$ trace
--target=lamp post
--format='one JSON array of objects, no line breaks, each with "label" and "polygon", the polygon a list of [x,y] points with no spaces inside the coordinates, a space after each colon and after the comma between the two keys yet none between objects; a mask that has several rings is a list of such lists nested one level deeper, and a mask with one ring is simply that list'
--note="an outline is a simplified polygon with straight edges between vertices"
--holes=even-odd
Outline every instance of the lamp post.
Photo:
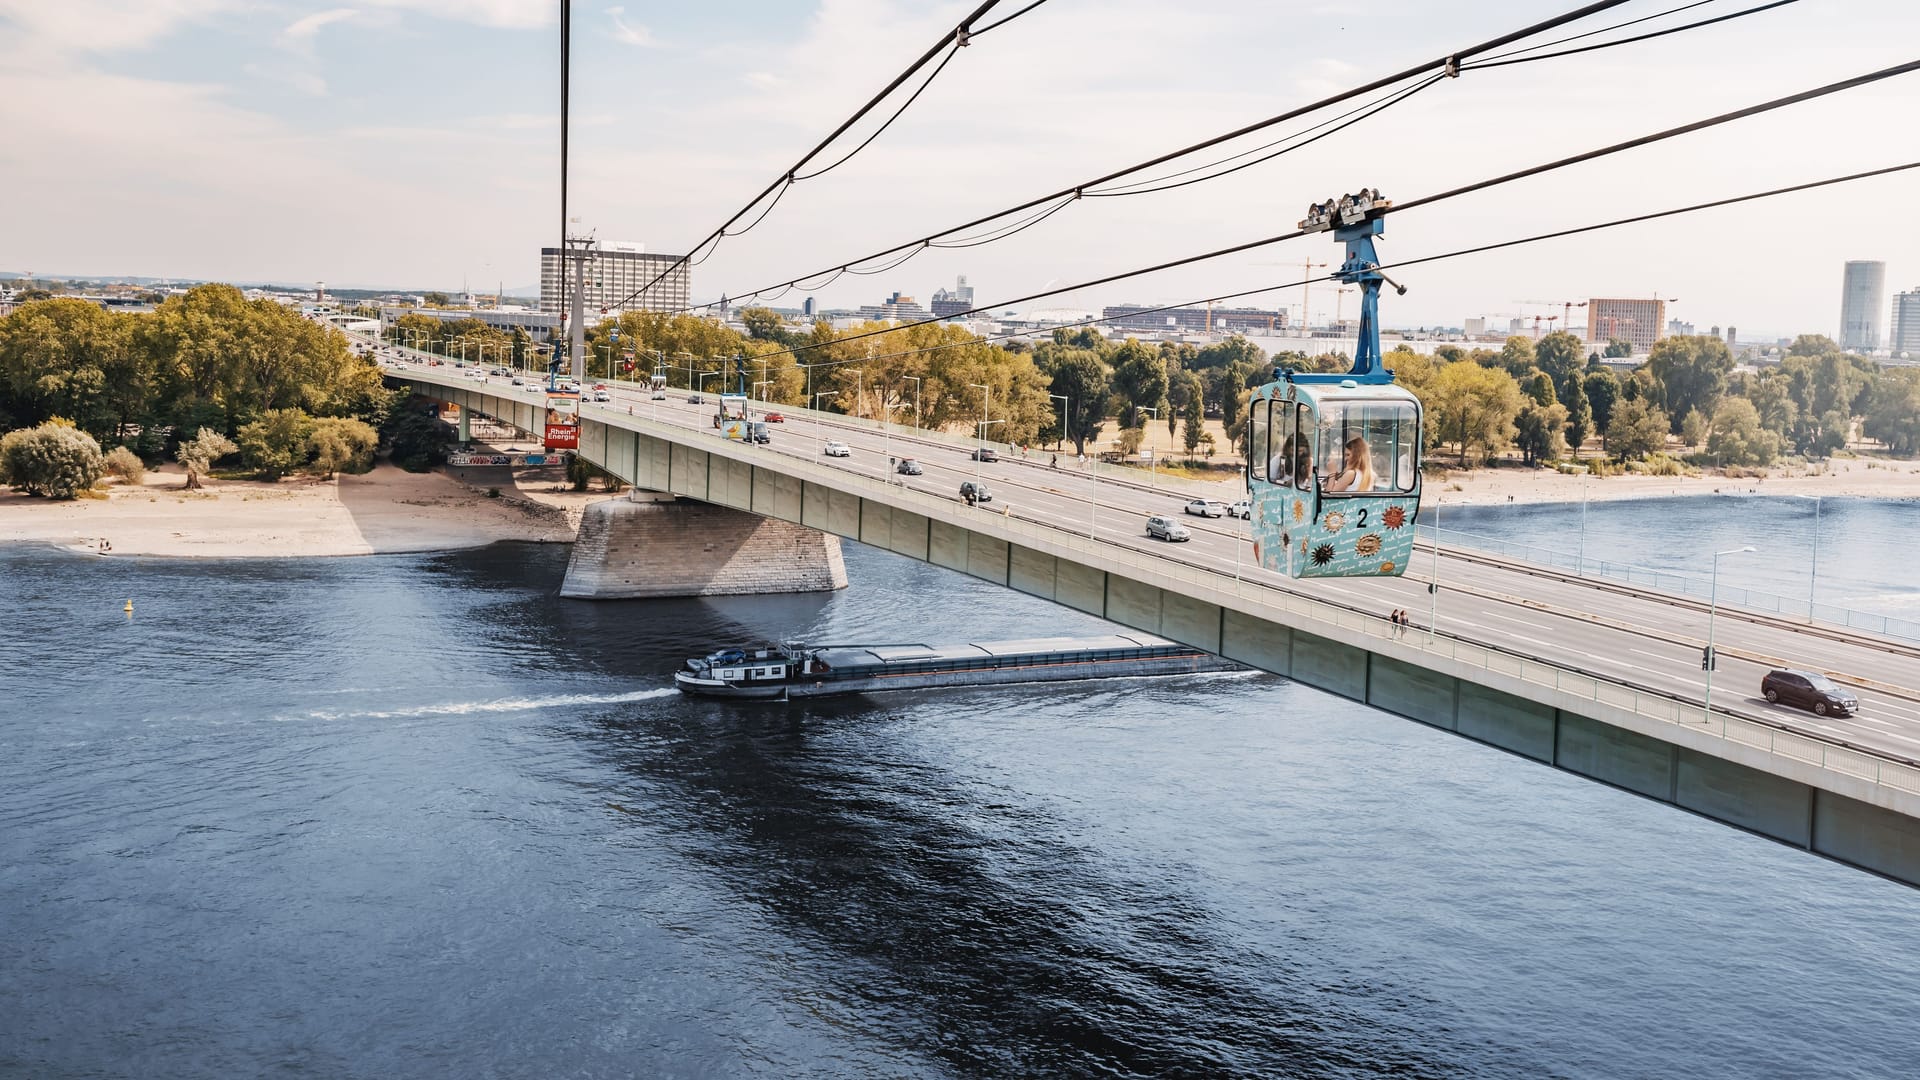
[{"label": "lamp post", "polygon": [[1713,568],[1710,586],[1710,598],[1707,643],[1702,662],[1705,673],[1705,703],[1703,709],[1703,722],[1710,717],[1714,670],[1717,666],[1714,644],[1715,615],[1717,608],[1717,581],[1718,561],[1722,556],[1740,553],[1751,553],[1757,550],[1754,546],[1749,545],[1738,548],[1715,552],[1713,556]]},{"label": "lamp post", "polygon": [[759,390],[764,405],[768,401],[766,391],[762,388],[771,385],[771,381],[767,380],[761,380],[754,383],[755,388]]},{"label": "lamp post", "polygon": [[903,381],[910,380],[915,383],[915,392],[913,405],[915,420],[915,428],[918,432],[920,425],[920,401],[922,377],[901,376]]},{"label": "lamp post", "polygon": [[1815,502],[1815,518],[1812,539],[1812,549],[1810,569],[1809,602],[1808,623],[1812,622],[1814,618],[1815,593],[1817,582],[1818,543],[1821,530],[1820,522],[1821,512],[1821,496],[1813,495],[1795,494],[1796,498],[1809,499]]},{"label": "lamp post", "polygon": [[987,418],[990,411],[990,385],[982,384],[967,384],[971,387],[983,390],[983,400],[981,418],[976,434],[976,448],[974,455],[975,489],[977,494],[980,484],[980,468],[981,460],[984,456],[984,437],[987,425]]},{"label": "lamp post", "polygon": [[1049,394],[1050,398],[1061,402],[1060,425],[1060,436],[1056,440],[1056,453],[1063,448],[1063,441],[1067,434],[1068,416],[1070,409],[1070,401],[1066,395],[1054,394]]},{"label": "lamp post", "polygon": [[1430,598],[1430,612],[1428,632],[1430,641],[1434,637],[1437,627],[1437,598],[1438,590],[1437,581],[1440,550],[1440,516],[1441,502],[1436,499],[1434,505],[1434,517],[1432,541],[1432,555],[1431,574],[1429,586]]},{"label": "lamp post", "polygon": [[820,398],[837,396],[838,391],[823,391],[811,394],[811,405],[813,413],[813,426],[816,445],[816,457],[820,453],[822,440],[821,435],[821,428],[822,424],[819,406]]},{"label": "lamp post", "polygon": [[1584,577],[1584,543],[1587,515],[1589,484],[1584,478],[1581,483],[1582,502],[1581,507],[1581,520],[1576,568],[1576,577]]},{"label": "lamp post", "polygon": [[[894,468],[894,461],[891,449],[891,415],[893,410],[907,407],[905,402],[890,402],[886,401],[883,394],[883,399],[880,403],[883,414],[881,421],[883,433],[883,449],[888,458],[890,470]],[[893,474],[889,473],[890,481]],[[905,482],[901,480],[903,487]]]},{"label": "lamp post", "polygon": [[[1155,473],[1157,465],[1157,456],[1153,453],[1152,448],[1148,446],[1147,451],[1149,456],[1150,470],[1150,490],[1157,489]],[[1153,417],[1153,423],[1157,426],[1157,407],[1144,407],[1140,410],[1150,412]]]}]

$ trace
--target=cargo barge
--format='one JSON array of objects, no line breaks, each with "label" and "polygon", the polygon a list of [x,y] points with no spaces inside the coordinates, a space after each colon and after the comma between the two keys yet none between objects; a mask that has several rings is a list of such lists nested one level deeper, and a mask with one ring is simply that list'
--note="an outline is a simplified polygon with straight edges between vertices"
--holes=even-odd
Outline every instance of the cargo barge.
[{"label": "cargo barge", "polygon": [[689,659],[675,677],[676,686],[685,693],[741,699],[783,700],[938,687],[1171,675],[1238,670],[1240,665],[1194,648],[1149,635],[1045,638],[946,645],[913,644],[801,646],[788,644],[722,650],[705,657]]}]

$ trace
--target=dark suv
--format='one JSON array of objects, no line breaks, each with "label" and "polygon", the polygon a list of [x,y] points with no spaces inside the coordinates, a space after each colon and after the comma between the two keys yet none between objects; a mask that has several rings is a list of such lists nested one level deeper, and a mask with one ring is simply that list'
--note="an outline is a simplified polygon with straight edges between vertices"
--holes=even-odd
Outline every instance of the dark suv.
[{"label": "dark suv", "polygon": [[1819,715],[1851,716],[1859,711],[1859,701],[1855,695],[1821,674],[1797,669],[1778,669],[1770,672],[1763,678],[1761,692],[1768,702],[1786,704],[1808,709]]},{"label": "dark suv", "polygon": [[970,452],[970,459],[983,462],[998,462],[997,454],[992,448],[980,447]]}]

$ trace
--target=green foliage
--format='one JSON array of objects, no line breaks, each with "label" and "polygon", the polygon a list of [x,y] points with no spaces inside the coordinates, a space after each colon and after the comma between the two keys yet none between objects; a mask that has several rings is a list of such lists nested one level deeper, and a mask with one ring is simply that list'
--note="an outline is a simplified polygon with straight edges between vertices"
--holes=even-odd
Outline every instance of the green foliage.
[{"label": "green foliage", "polygon": [[429,291],[423,297],[424,304],[431,307],[439,307],[443,308],[451,306],[453,300],[447,293],[436,291]]},{"label": "green foliage", "polygon": [[1589,398],[1584,388],[1585,378],[1577,374],[1569,382],[1569,396],[1563,399],[1567,412],[1567,416],[1564,435],[1567,444],[1576,454],[1595,431],[1595,419]]},{"label": "green foliage", "polygon": [[1920,450],[1920,368],[1907,367],[1887,370],[1878,379],[1867,397],[1862,424],[1862,434],[1881,442],[1897,455],[1910,456]]},{"label": "green foliage", "polygon": [[1706,449],[1717,464],[1736,466],[1763,466],[1771,464],[1778,455],[1781,443],[1780,435],[1765,426],[1759,412],[1750,401],[1739,397],[1729,397],[1721,403],[1714,415]]},{"label": "green foliage", "polygon": [[1712,414],[1725,390],[1735,361],[1724,341],[1718,337],[1677,335],[1662,339],[1653,346],[1645,369],[1655,381],[1657,388],[1653,399],[1672,417],[1674,433],[1678,434],[1681,418],[1697,409],[1704,417]]},{"label": "green foliage", "polygon": [[243,464],[264,480],[276,480],[305,463],[309,438],[313,430],[313,421],[304,411],[297,409],[269,410],[260,420],[241,426],[236,439]]},{"label": "green foliage", "polygon": [[1531,466],[1550,463],[1558,459],[1565,451],[1564,427],[1568,409],[1556,402],[1542,403],[1529,399],[1516,416],[1514,443],[1521,452],[1524,463]]},{"label": "green foliage", "polygon": [[305,446],[305,455],[310,460],[313,471],[325,478],[331,478],[336,472],[363,473],[370,469],[375,448],[378,442],[378,434],[373,427],[361,421],[347,418],[321,418],[313,421]]},{"label": "green foliage", "polygon": [[1164,409],[1169,389],[1169,378],[1165,360],[1157,350],[1129,338],[1110,357],[1113,372],[1111,384],[1118,405],[1123,409]]},{"label": "green foliage", "polygon": [[202,428],[193,439],[181,441],[176,451],[176,459],[187,471],[186,489],[197,488],[200,484],[200,478],[210,473],[213,464],[222,458],[238,452],[238,445],[211,428]]},{"label": "green foliage", "polygon": [[1622,339],[1612,338],[1608,343],[1604,351],[1603,356],[1608,359],[1623,359],[1633,356],[1633,348],[1631,343]]},{"label": "green foliage", "polygon": [[391,460],[405,470],[412,472],[423,472],[445,462],[448,448],[454,437],[454,431],[430,411],[416,404],[393,410],[380,428],[381,441],[387,448]]},{"label": "green foliage", "polygon": [[1688,410],[1680,425],[1680,434],[1683,442],[1690,447],[1698,447],[1707,439],[1711,425],[1699,409]]},{"label": "green foliage", "polygon": [[1534,404],[1544,407],[1557,403],[1557,397],[1552,379],[1545,372],[1534,371],[1523,378],[1522,384],[1527,395]]},{"label": "green foliage", "polygon": [[[1097,439],[1103,426],[1109,392],[1108,369],[1097,353],[1079,348],[1070,348],[1054,354],[1051,360],[1049,393],[1063,396],[1066,425],[1065,437],[1073,442],[1077,453],[1085,454],[1087,443]],[[1058,409],[1063,403],[1050,401]]]},{"label": "green foliage", "polygon": [[1187,401],[1182,418],[1183,428],[1183,444],[1190,459],[1197,451],[1205,435],[1203,415],[1199,393],[1194,393]]},{"label": "green foliage", "polygon": [[146,473],[146,468],[139,456],[125,446],[119,446],[106,453],[103,460],[103,473],[120,479],[129,484],[137,485],[142,482]]},{"label": "green foliage", "polygon": [[1130,457],[1137,454],[1144,440],[1145,431],[1143,426],[1130,426],[1122,429],[1117,439],[1117,446],[1122,454]]},{"label": "green foliage", "polygon": [[1582,377],[1584,365],[1581,341],[1572,334],[1562,330],[1545,335],[1534,347],[1534,363],[1552,379],[1556,400],[1566,403],[1574,396],[1574,389]]},{"label": "green foliage", "polygon": [[1193,370],[1211,370],[1229,367],[1245,368],[1262,366],[1266,361],[1266,353],[1242,335],[1236,334],[1223,341],[1210,344],[1198,350],[1189,368]]},{"label": "green foliage", "polygon": [[1815,357],[1832,354],[1837,354],[1841,352],[1839,345],[1830,338],[1823,335],[1811,334],[1803,334],[1796,337],[1788,349],[1787,356]]},{"label": "green foliage", "polygon": [[1424,387],[1413,390],[1423,403],[1430,439],[1437,444],[1452,443],[1464,465],[1471,450],[1490,455],[1507,445],[1515,435],[1515,422],[1524,400],[1514,379],[1501,369],[1472,364],[1451,364],[1437,371]]},{"label": "green foliage", "polygon": [[69,500],[91,488],[103,473],[104,459],[96,440],[65,421],[49,421],[33,428],[13,431],[0,438],[0,480],[27,494]]},{"label": "green foliage", "polygon": [[1497,365],[1516,379],[1524,377],[1535,365],[1535,347],[1532,339],[1523,335],[1514,335],[1507,338],[1497,357]]},{"label": "green foliage", "polygon": [[1616,406],[1607,429],[1606,441],[1610,452],[1624,461],[1642,458],[1663,448],[1669,431],[1669,419],[1663,411],[1646,400],[1635,399]]}]

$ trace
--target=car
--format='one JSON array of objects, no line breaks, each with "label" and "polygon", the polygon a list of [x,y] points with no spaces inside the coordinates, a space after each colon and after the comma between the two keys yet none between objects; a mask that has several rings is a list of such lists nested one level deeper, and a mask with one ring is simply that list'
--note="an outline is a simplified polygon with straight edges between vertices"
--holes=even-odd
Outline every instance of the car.
[{"label": "car", "polygon": [[914,458],[902,458],[896,463],[895,472],[904,475],[923,475],[924,470],[920,463]]},{"label": "car", "polygon": [[959,487],[959,495],[970,505],[981,503],[991,502],[993,497],[986,483],[977,483],[973,481],[963,481]]},{"label": "car", "polygon": [[496,367],[488,370],[488,376],[506,376],[510,374],[506,368]]},{"label": "car", "polygon": [[1246,519],[1250,520],[1251,514],[1250,500],[1242,499],[1228,505],[1228,517]]},{"label": "car", "polygon": [[538,394],[544,391],[538,384],[530,383],[524,386],[524,390],[528,393]]},{"label": "car", "polygon": [[757,444],[770,444],[771,436],[766,423],[762,421],[755,421],[750,424],[749,436],[751,441]]},{"label": "car", "polygon": [[657,389],[652,390],[651,399],[656,401],[665,400],[667,396],[663,390]]},{"label": "car", "polygon": [[464,368],[468,365],[463,361],[455,361],[453,365],[456,368]]},{"label": "car", "polygon": [[610,393],[604,389],[598,389],[592,392],[592,400],[595,402],[610,402],[612,399]]},{"label": "car", "polygon": [[686,400],[688,404],[693,404],[697,405],[702,403],[702,399],[700,395],[696,393],[694,394],[689,394]]},{"label": "car", "polygon": [[1187,503],[1184,508],[1184,512],[1190,515],[1206,517],[1225,517],[1228,511],[1226,505],[1216,500],[1204,499],[1196,499]]},{"label": "car", "polygon": [[822,453],[827,456],[840,457],[851,457],[850,447],[843,442],[835,441],[827,441],[822,448]]},{"label": "car", "polygon": [[590,389],[597,392],[601,391],[605,391],[609,389],[605,383],[595,383],[591,385]]},{"label": "car", "polygon": [[1191,540],[1191,534],[1185,527],[1168,518],[1160,516],[1152,516],[1147,519],[1146,532],[1148,536],[1170,542],[1182,542]]},{"label": "car", "polygon": [[985,447],[980,447],[970,452],[970,459],[982,462],[997,462],[998,458],[996,453],[993,449]]},{"label": "car", "polygon": [[778,412],[767,412],[764,418],[766,423],[784,423],[784,416]]},{"label": "car", "polygon": [[1808,709],[1818,715],[1853,716],[1859,711],[1858,697],[1820,673],[1797,669],[1775,669],[1763,677],[1761,688],[1763,697],[1770,703],[1790,705]]}]

